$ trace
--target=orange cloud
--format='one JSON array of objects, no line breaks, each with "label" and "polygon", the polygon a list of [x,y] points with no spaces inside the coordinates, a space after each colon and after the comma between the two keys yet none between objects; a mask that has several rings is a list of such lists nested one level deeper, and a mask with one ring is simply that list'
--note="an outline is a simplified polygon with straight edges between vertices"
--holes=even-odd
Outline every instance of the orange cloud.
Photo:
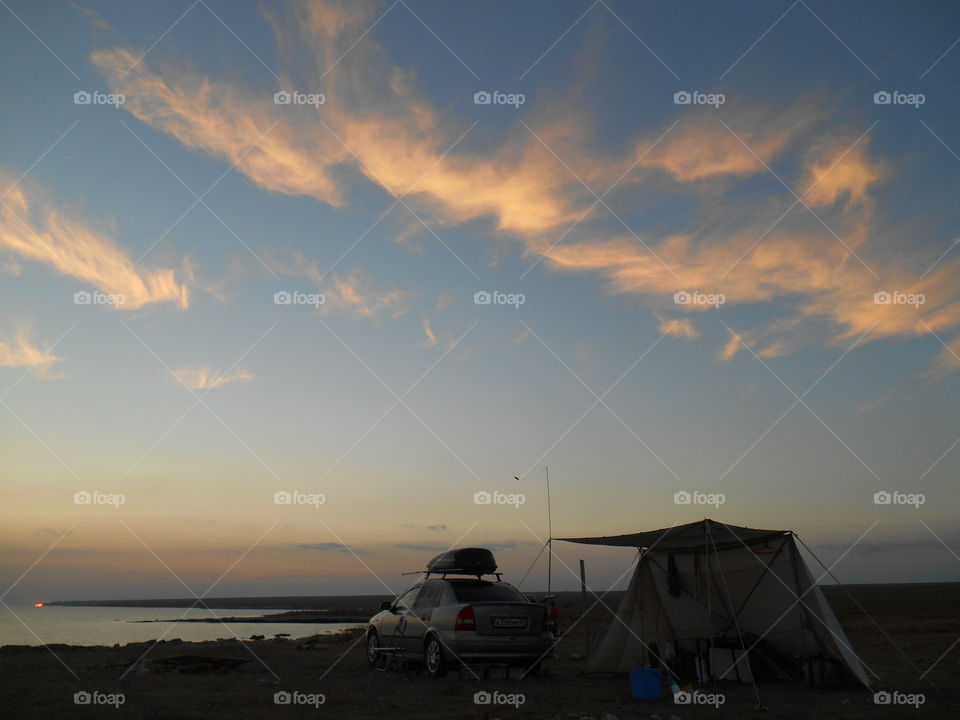
[{"label": "orange cloud", "polygon": [[425,339],[425,344],[428,348],[437,345],[438,341],[436,336],[432,329],[430,321],[428,317],[424,316],[422,320]]},{"label": "orange cloud", "polygon": [[829,148],[818,152],[818,156],[810,165],[803,192],[799,193],[807,204],[813,206],[823,206],[832,205],[844,196],[848,198],[848,205],[862,204],[867,201],[869,187],[884,178],[887,173],[882,163],[872,160],[866,156],[866,145],[859,143],[850,150],[849,144],[837,144]]},{"label": "orange cloud", "polygon": [[[743,333],[762,358],[789,353],[826,325],[827,337],[836,342],[870,331],[868,338],[919,336],[923,321],[938,329],[960,325],[960,306],[950,296],[958,266],[948,263],[919,282],[917,271],[901,262],[885,262],[872,239],[870,191],[890,173],[884,163],[870,155],[866,138],[851,148],[835,141],[813,145],[789,184],[807,193],[804,202],[822,214],[827,230],[800,204],[774,233],[757,219],[794,203],[790,196],[748,206],[720,207],[715,187],[705,191],[702,180],[734,181],[762,172],[828,117],[824,105],[806,100],[785,111],[746,103],[683,113],[676,127],[650,149],[658,134],[644,132],[621,157],[599,158],[583,150],[588,119],[577,117],[536,122],[536,138],[526,128],[507,134],[492,153],[467,152],[455,145],[468,124],[445,117],[415,90],[412,73],[390,66],[372,36],[350,47],[372,21],[372,8],[321,3],[297,3],[291,12],[268,10],[284,63],[281,87],[326,95],[326,103],[317,109],[272,104],[272,93],[208,78],[187,68],[154,69],[144,60],[128,71],[138,53],[118,48],[96,51],[91,58],[114,91],[128,96],[124,108],[150,126],[174,136],[184,144],[236,164],[238,170],[267,191],[306,195],[336,206],[345,202],[339,165],[352,165],[373,183],[428,210],[435,222],[454,223],[492,216],[499,230],[520,241],[529,255],[543,254],[548,268],[598,274],[611,289],[663,300],[679,290],[723,293],[730,304],[782,301],[788,305],[786,317]],[[594,201],[574,174],[602,187],[632,169],[625,181],[642,187],[664,174],[704,201],[705,211],[694,218],[698,228],[636,236],[584,227],[552,246]],[[361,274],[325,278],[315,266],[301,265],[282,272],[308,277],[328,296],[325,313],[338,307],[362,318],[405,312],[403,293],[375,293]],[[876,303],[872,295],[882,289],[923,292],[930,301],[917,309]],[[689,337],[697,329],[680,321],[666,325],[676,337]],[[881,281],[863,262],[884,268]],[[690,305],[684,311],[707,311],[710,307]],[[722,353],[729,358],[736,352],[730,345]]]},{"label": "orange cloud", "polygon": [[[587,205],[575,199],[583,194],[577,182],[535,138],[519,129],[493,153],[463,154],[456,142],[471,128],[470,122],[451,123],[415,90],[411,74],[386,64],[372,35],[354,43],[370,26],[374,6],[301,1],[286,9],[273,8],[266,11],[276,33],[279,50],[290,69],[281,71],[282,89],[324,94],[326,102],[317,108],[273,104],[273,89],[258,89],[208,77],[185,66],[152,68],[147,59],[136,62],[141,52],[116,47],[93,51],[90,59],[114,91],[128,97],[123,108],[149,126],[176,137],[184,145],[224,159],[258,185],[270,191],[309,196],[338,207],[343,203],[343,172],[337,180],[337,166],[350,165],[395,196],[410,193],[410,202],[423,203],[440,222],[460,222],[484,216],[495,217],[499,229],[523,234],[542,232],[573,221]],[[549,140],[554,130],[541,130]]]},{"label": "orange cloud", "polygon": [[408,312],[410,308],[410,293],[398,290],[381,290],[375,287],[361,271],[354,271],[346,275],[340,275],[330,272],[324,273],[315,262],[309,259],[298,250],[288,249],[280,253],[268,250],[262,253],[266,265],[276,273],[293,277],[304,277],[319,290],[324,299],[317,306],[317,311],[322,314],[332,314],[343,313],[357,318],[379,322],[384,315],[397,317]]},{"label": "orange cloud", "polygon": [[331,276],[330,289],[325,293],[327,302],[321,307],[321,311],[333,313],[346,312],[355,316],[376,321],[384,314],[395,317],[405,314],[409,309],[408,301],[409,293],[397,290],[381,291],[375,288],[361,271],[355,271],[346,276]]},{"label": "orange cloud", "polygon": [[[85,281],[107,294],[122,296],[123,302],[115,306],[129,311],[151,303],[172,302],[183,308],[188,307],[189,289],[177,281],[175,271],[171,269],[148,270],[135,265],[130,256],[116,245],[107,230],[84,218],[75,217],[55,207],[41,189],[34,185],[28,190],[17,184],[9,190],[0,207],[0,249],[10,250],[27,259],[47,264],[61,274],[73,276]],[[5,185],[8,173],[0,172]]]},{"label": "orange cloud", "polygon": [[719,359],[723,361],[730,361],[745,347],[740,335],[733,331],[728,331],[728,337],[727,341],[719,353]]},{"label": "orange cloud", "polygon": [[[719,243],[696,245],[690,237],[677,236],[658,242],[646,238],[655,255],[631,238],[558,245],[544,251],[549,262],[559,270],[596,272],[607,278],[612,291],[636,293],[671,303],[673,293],[681,290],[723,293],[728,304],[745,304],[790,297],[794,313],[767,325],[741,334],[761,357],[773,357],[791,352],[823,330],[815,325],[817,319],[827,321],[827,335],[839,344],[869,331],[866,341],[885,337],[914,338],[928,333],[924,323],[936,331],[956,328],[960,323],[960,306],[955,295],[956,264],[945,265],[921,280],[908,268],[890,268],[879,281],[832,237],[785,233],[768,237],[741,258],[741,253],[756,239],[748,235]],[[877,302],[876,292],[896,293],[901,299],[923,298],[919,304]],[[691,312],[709,312],[713,306],[682,305],[673,307]],[[720,355],[726,360],[741,348],[732,341]]]},{"label": "orange cloud", "polygon": [[49,350],[37,347],[30,337],[30,329],[25,326],[18,328],[12,341],[6,341],[0,338],[0,367],[11,368],[30,368],[33,375],[39,379],[46,380],[60,379],[63,375],[55,371],[52,366],[61,360]]},{"label": "orange cloud", "polygon": [[[769,164],[799,132],[823,117],[823,112],[811,103],[805,102],[778,113],[753,104],[743,104],[738,108],[726,108],[722,116],[715,110],[706,108],[698,111],[695,119],[690,120],[688,110],[679,118],[678,126],[641,159],[640,166],[666,171],[677,181],[691,182],[719,176],[747,176],[767,171],[763,163]],[[637,157],[645,152],[651,143],[644,142],[637,145]]]},{"label": "orange cloud", "polygon": [[661,333],[684,340],[691,340],[697,338],[699,334],[692,320],[685,318],[679,319],[677,318],[669,319],[661,317],[655,314],[655,316],[659,322],[659,329]]},{"label": "orange cloud", "polygon": [[149,71],[146,61],[136,62],[138,55],[126,49],[112,48],[93,52],[90,59],[115,90],[128,98],[124,107],[141,121],[172,135],[186,146],[222,158],[259,185],[269,190],[286,194],[311,196],[335,206],[343,204],[340,189],[330,176],[330,167],[347,159],[348,152],[319,124],[298,124],[284,119],[273,102],[272,93],[240,89],[229,83],[215,81],[184,68],[171,69],[166,76]]},{"label": "orange cloud", "polygon": [[184,367],[172,371],[173,377],[189,389],[194,390],[212,389],[236,382],[251,382],[254,378],[254,374],[244,371],[237,371],[229,375],[223,374],[211,368],[190,368]]}]

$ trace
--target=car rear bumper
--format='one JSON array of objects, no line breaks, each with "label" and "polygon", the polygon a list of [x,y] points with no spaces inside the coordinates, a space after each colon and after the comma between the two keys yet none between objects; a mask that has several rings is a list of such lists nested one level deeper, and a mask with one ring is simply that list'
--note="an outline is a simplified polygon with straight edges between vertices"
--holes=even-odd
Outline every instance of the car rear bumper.
[{"label": "car rear bumper", "polygon": [[548,636],[499,636],[479,635],[474,632],[462,631],[446,631],[438,634],[448,657],[458,657],[463,660],[490,659],[498,659],[535,660],[546,654],[552,645],[553,639]]}]

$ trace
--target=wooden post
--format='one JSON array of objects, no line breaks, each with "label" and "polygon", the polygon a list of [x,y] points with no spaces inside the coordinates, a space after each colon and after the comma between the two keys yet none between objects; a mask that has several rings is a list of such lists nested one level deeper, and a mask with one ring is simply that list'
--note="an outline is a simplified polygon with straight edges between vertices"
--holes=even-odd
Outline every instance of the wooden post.
[{"label": "wooden post", "polygon": [[585,645],[586,651],[585,656],[589,659],[590,653],[590,642],[589,625],[587,615],[587,593],[585,577],[585,564],[583,559],[579,559],[581,586],[581,592],[583,619],[583,624],[585,636]]}]

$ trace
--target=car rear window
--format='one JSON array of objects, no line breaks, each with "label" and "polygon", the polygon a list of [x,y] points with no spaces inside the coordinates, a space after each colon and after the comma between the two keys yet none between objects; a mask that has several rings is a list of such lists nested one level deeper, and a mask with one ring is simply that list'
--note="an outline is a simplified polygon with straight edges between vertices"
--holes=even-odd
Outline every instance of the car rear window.
[{"label": "car rear window", "polygon": [[456,581],[450,583],[453,588],[458,601],[463,602],[481,602],[494,601],[527,602],[527,598],[515,588],[507,583],[479,581]]}]

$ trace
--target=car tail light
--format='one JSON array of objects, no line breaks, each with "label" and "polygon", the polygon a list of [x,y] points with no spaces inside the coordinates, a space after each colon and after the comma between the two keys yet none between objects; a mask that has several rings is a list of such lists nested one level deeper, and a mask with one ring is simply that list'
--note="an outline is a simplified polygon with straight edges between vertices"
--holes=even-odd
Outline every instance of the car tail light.
[{"label": "car tail light", "polygon": [[475,617],[473,607],[464,607],[458,614],[455,621],[454,630],[475,630]]}]

